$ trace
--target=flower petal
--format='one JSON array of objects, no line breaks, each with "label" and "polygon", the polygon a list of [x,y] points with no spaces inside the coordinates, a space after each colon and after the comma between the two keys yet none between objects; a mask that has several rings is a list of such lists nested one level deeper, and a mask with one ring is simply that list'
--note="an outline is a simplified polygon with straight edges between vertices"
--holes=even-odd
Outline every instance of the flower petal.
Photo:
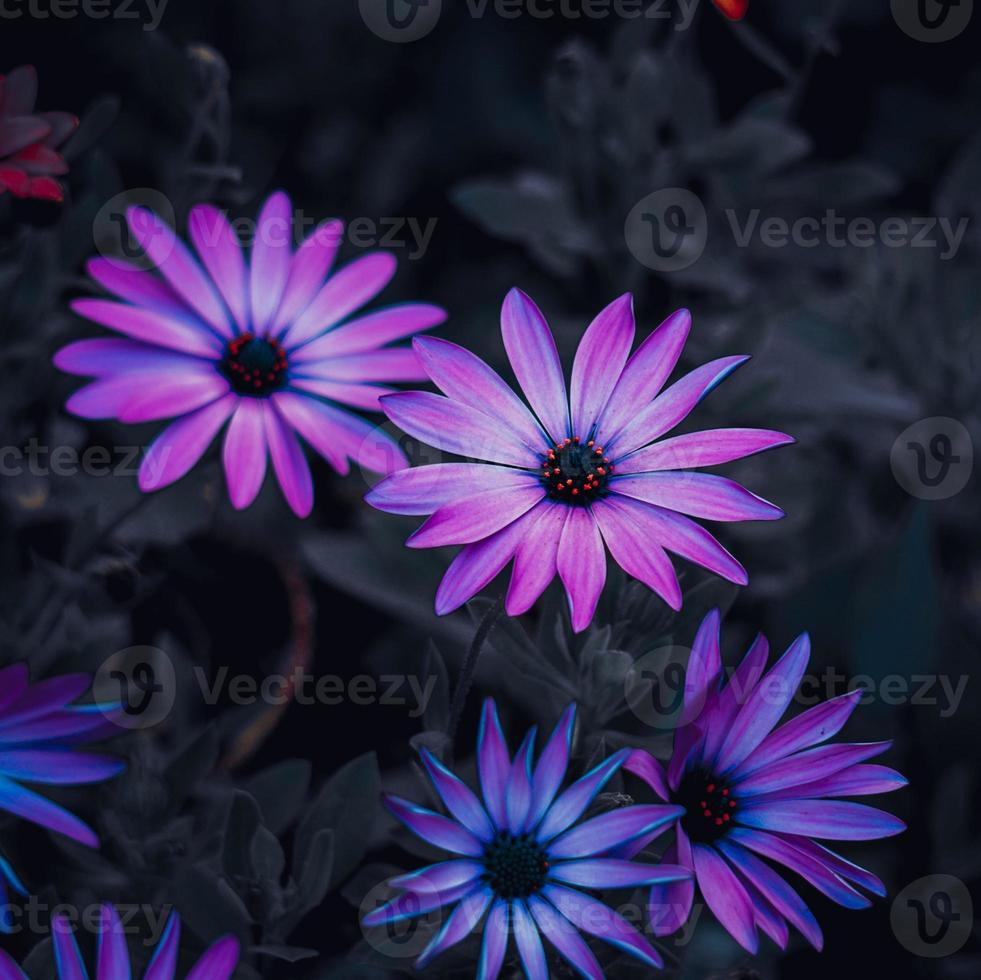
[{"label": "flower petal", "polygon": [[101,906],[97,958],[97,971],[99,977],[111,977],[115,980],[130,980],[131,976],[129,955],[123,927],[113,906],[109,904]]},{"label": "flower petal", "polygon": [[627,888],[688,881],[692,876],[689,869],[671,863],[652,865],[632,861],[607,858],[566,861],[554,865],[550,870],[550,877],[565,883],[589,889],[606,889]]},{"label": "flower petal", "polygon": [[544,317],[531,298],[518,289],[512,289],[505,298],[501,315],[502,337],[508,357],[518,381],[530,405],[554,443],[570,436],[568,402],[562,369],[555,343]]},{"label": "flower petal", "polygon": [[606,442],[656,396],[676,366],[691,328],[691,316],[688,310],[682,309],[669,316],[638,348],[625,367],[602,415],[599,431]]},{"label": "flower petal", "polygon": [[769,430],[746,428],[727,428],[688,433],[660,441],[616,461],[616,472],[622,475],[658,471],[687,470],[722,464],[794,442],[794,438],[783,433]]},{"label": "flower petal", "polygon": [[908,780],[894,769],[880,765],[854,765],[847,769],[821,779],[807,782],[765,795],[767,800],[784,799],[799,799],[824,797],[877,795],[898,790],[908,785]]},{"label": "flower petal", "polygon": [[653,935],[660,937],[670,935],[682,928],[687,921],[691,912],[695,891],[694,860],[690,841],[679,823],[676,828],[676,839],[665,851],[662,860],[688,870],[691,876],[686,880],[665,884],[654,884],[649,895],[648,909]]},{"label": "flower petal", "polygon": [[188,219],[189,236],[206,270],[213,280],[232,315],[239,330],[244,332],[249,329],[250,323],[248,283],[248,274],[239,238],[223,213],[210,204],[201,204],[191,209]]},{"label": "flower petal", "polygon": [[893,815],[863,804],[836,800],[806,799],[801,800],[747,803],[741,806],[737,818],[740,824],[760,829],[831,840],[872,840],[893,836],[906,830],[905,823]]},{"label": "flower petal", "polygon": [[483,886],[464,898],[457,904],[439,930],[417,959],[415,965],[416,969],[422,969],[441,953],[465,939],[474,929],[484,914],[491,902],[493,896],[489,887]]},{"label": "flower petal", "polygon": [[548,437],[527,408],[498,374],[481,359],[466,349],[443,339],[432,337],[415,337],[413,345],[429,377],[446,396],[499,419],[510,428],[535,452],[547,447]]},{"label": "flower petal", "polygon": [[664,549],[645,535],[643,529],[637,524],[629,510],[620,506],[615,495],[595,502],[591,508],[610,554],[623,570],[646,585],[659,595],[674,611],[682,608],[682,594],[674,568]]},{"label": "flower petal", "polygon": [[89,298],[73,300],[69,307],[77,314],[140,341],[214,360],[221,353],[221,342],[206,327],[187,316],[181,317],[163,310],[147,309],[109,300]]},{"label": "flower petal", "polygon": [[674,471],[613,477],[609,488],[617,493],[677,512],[708,520],[729,522],[733,521],[774,520],[785,516],[781,509],[752,493],[734,481],[717,475],[686,471]]},{"label": "flower petal", "polygon": [[541,843],[546,843],[564,831],[579,819],[606,784],[625,762],[631,751],[627,749],[622,749],[599,764],[564,791],[550,807],[536,832],[536,838]]},{"label": "flower petal", "polygon": [[62,785],[77,785],[102,782],[118,775],[126,769],[126,762],[110,756],[46,748],[5,749],[0,755],[0,774],[23,782]]},{"label": "flower petal", "polygon": [[330,357],[376,349],[388,343],[434,327],[444,322],[447,317],[446,311],[434,305],[422,303],[408,303],[383,308],[348,322],[290,352],[291,363],[299,364]]},{"label": "flower petal", "polygon": [[435,894],[462,886],[474,882],[483,874],[484,866],[480,861],[460,859],[438,863],[391,879],[388,883],[391,887],[424,894]]},{"label": "flower petal", "polygon": [[561,717],[541,754],[535,767],[532,783],[532,800],[527,822],[528,828],[535,828],[553,801],[558,790],[564,780],[567,769],[576,714],[576,704],[570,704]]},{"label": "flower petal", "polygon": [[384,794],[383,801],[388,810],[417,836],[438,848],[470,857],[479,857],[483,855],[483,845],[472,833],[459,823],[418,805],[389,794]]},{"label": "flower petal", "polygon": [[529,511],[545,497],[545,490],[537,480],[530,476],[528,485],[490,489],[448,502],[435,511],[407,540],[406,545],[412,548],[425,548],[467,544],[489,537]]},{"label": "flower petal", "polygon": [[63,916],[57,915],[52,918],[51,930],[55,955],[55,959],[59,980],[88,980],[88,975],[74,934],[71,926]]},{"label": "flower petal", "polygon": [[241,398],[226,431],[223,449],[223,459],[230,499],[235,509],[244,509],[254,501],[263,483],[266,471],[265,407],[262,401],[252,398]]},{"label": "flower petal", "polygon": [[620,377],[628,358],[635,334],[633,297],[628,293],[614,301],[595,318],[585,332],[580,342],[573,365],[570,386],[570,397],[572,432],[584,439],[592,438],[598,421]]},{"label": "flower petal", "polygon": [[99,848],[99,840],[95,833],[89,826],[62,807],[32,791],[4,777],[0,777],[0,809],[40,826],[64,835],[91,848]]},{"label": "flower petal", "polygon": [[138,477],[140,489],[145,492],[160,489],[173,483],[185,475],[200,459],[235,408],[239,399],[230,394],[172,423],[158,435],[147,451],[141,464]]},{"label": "flower petal", "polygon": [[524,832],[531,802],[532,783],[531,785],[532,771],[531,762],[533,754],[537,729],[533,727],[527,734],[515,755],[507,781],[505,806],[509,831],[514,835]]},{"label": "flower petal", "polygon": [[265,201],[256,222],[255,233],[250,256],[250,300],[253,332],[260,335],[266,333],[280,304],[289,275],[292,262],[292,239],[293,235],[292,206],[289,198],[284,192],[276,192]]},{"label": "flower petal", "polygon": [[234,936],[226,936],[214,943],[198,961],[188,974],[186,980],[229,980],[237,967],[241,951],[239,942]]},{"label": "flower petal", "polygon": [[619,457],[623,457],[652,442],[684,420],[703,398],[749,358],[737,355],[718,359],[695,369],[686,375],[644,407],[635,408],[632,415],[615,435],[606,437],[605,444],[607,451]]},{"label": "flower petal", "polygon": [[297,516],[303,519],[309,515],[313,506],[313,492],[312,477],[301,447],[292,430],[277,411],[267,409],[263,414],[268,448],[274,471],[287,502]]},{"label": "flower petal", "polygon": [[385,288],[394,276],[397,268],[396,259],[388,252],[374,252],[357,259],[343,267],[329,278],[314,298],[285,333],[285,344],[288,349],[306,343],[342,321],[346,317],[371,300]]},{"label": "flower petal", "polygon": [[758,943],[752,903],[746,891],[724,859],[714,849],[697,843],[693,848],[694,867],[699,889],[707,904],[720,923],[741,946],[753,955],[757,952]]},{"label": "flower petal", "polygon": [[624,918],[601,902],[572,889],[547,883],[542,892],[543,896],[553,904],[563,916],[579,929],[617,947],[649,966],[658,969],[663,968],[663,961],[651,944]]},{"label": "flower petal", "polygon": [[568,831],[548,844],[549,859],[556,860],[586,857],[608,851],[634,838],[648,834],[659,828],[667,829],[670,824],[684,815],[684,807],[661,805],[636,804],[608,812],[592,818]]},{"label": "flower petal", "polygon": [[639,777],[664,801],[669,800],[670,794],[663,765],[646,750],[633,750],[628,757],[624,764],[624,769]]},{"label": "flower petal", "polygon": [[452,816],[478,838],[486,842],[494,836],[494,828],[478,798],[463,782],[427,750],[422,748],[421,755],[423,764],[440,798]]},{"label": "flower petal", "polygon": [[189,251],[167,224],[151,211],[142,207],[130,207],[127,211],[127,221],[132,235],[173,289],[201,319],[223,337],[231,337],[233,333],[226,311],[213,284]]},{"label": "flower petal", "polygon": [[582,632],[591,622],[606,579],[606,555],[598,525],[592,513],[585,508],[571,507],[563,530],[556,558],[557,570],[567,593],[574,632]]},{"label": "flower petal", "polygon": [[89,259],[86,265],[87,274],[101,286],[119,298],[139,306],[148,307],[184,318],[188,317],[188,310],[181,298],[166,281],[156,274],[120,259],[100,257]]},{"label": "flower petal", "polygon": [[343,223],[339,221],[329,221],[319,226],[303,241],[291,259],[288,277],[277,309],[270,326],[270,332],[278,335],[287,329],[306,308],[318,293],[336,258],[337,252],[343,238]]},{"label": "flower petal", "polygon": [[477,972],[476,980],[497,980],[505,957],[510,929],[508,903],[499,899],[494,902],[484,926],[484,932]]},{"label": "flower petal", "polygon": [[892,744],[891,740],[877,743],[838,744],[821,746],[786,757],[755,770],[751,775],[734,780],[733,790],[742,799],[768,794],[828,777],[887,750]]},{"label": "flower petal", "polygon": [[604,974],[595,956],[571,923],[547,902],[536,896],[531,896],[528,900],[528,906],[540,933],[545,936],[581,977],[591,980],[604,980]]},{"label": "flower petal", "polygon": [[798,637],[776,664],[769,670],[749,696],[740,710],[727,734],[716,763],[720,773],[731,772],[751,755],[784,714],[803,677],[810,655],[810,639],[806,633]]},{"label": "flower petal", "polygon": [[541,504],[530,513],[525,527],[516,549],[514,565],[505,604],[508,616],[517,616],[529,610],[555,576],[557,571],[557,553],[569,509],[563,505]]},{"label": "flower petal", "polygon": [[491,487],[514,487],[527,486],[536,478],[524,471],[510,467],[488,464],[446,463],[403,469],[393,473],[374,487],[365,497],[366,502],[377,509],[393,514],[408,515],[423,515],[430,514],[452,500],[484,491]]},{"label": "flower petal", "polygon": [[536,925],[527,909],[525,902],[519,900],[512,903],[511,908],[512,927],[519,955],[527,980],[548,980],[549,976],[544,950]]},{"label": "flower petal", "polygon": [[508,778],[510,773],[511,761],[494,701],[489,698],[484,701],[479,729],[477,754],[479,778],[483,797],[487,810],[498,829],[503,829],[507,822],[505,795]]},{"label": "flower petal", "polygon": [[406,432],[439,449],[462,456],[537,470],[540,464],[535,454],[513,433],[498,420],[473,408],[429,392],[414,391],[397,393],[381,399],[382,407],[387,416]]}]

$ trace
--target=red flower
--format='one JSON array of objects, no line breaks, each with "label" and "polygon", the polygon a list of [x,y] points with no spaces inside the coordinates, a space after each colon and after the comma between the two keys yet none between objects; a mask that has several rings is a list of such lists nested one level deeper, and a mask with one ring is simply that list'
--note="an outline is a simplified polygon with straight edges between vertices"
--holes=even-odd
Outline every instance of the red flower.
[{"label": "red flower", "polygon": [[78,125],[78,118],[67,112],[34,113],[37,90],[37,77],[33,66],[23,66],[13,70],[8,76],[0,76],[0,195],[8,190],[16,197],[60,201],[64,198],[63,186],[55,178],[68,172],[68,165],[57,149]]},{"label": "red flower", "polygon": [[726,16],[730,19],[737,21],[743,19],[747,12],[749,4],[749,0],[713,0],[717,8]]}]

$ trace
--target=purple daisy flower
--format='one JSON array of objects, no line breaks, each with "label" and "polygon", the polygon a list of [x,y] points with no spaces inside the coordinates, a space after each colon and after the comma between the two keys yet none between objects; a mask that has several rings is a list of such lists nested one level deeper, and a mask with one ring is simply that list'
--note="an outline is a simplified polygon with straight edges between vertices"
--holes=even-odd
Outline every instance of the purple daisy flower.
[{"label": "purple daisy flower", "polygon": [[619,751],[560,793],[567,769],[576,707],[568,708],[533,766],[535,728],[529,732],[512,761],[493,700],[484,703],[476,756],[483,800],[424,748],[421,760],[449,817],[396,797],[385,796],[386,807],[410,830],[429,844],[453,854],[454,858],[393,879],[389,883],[402,894],[364,917],[366,927],[392,923],[453,905],[444,924],[416,961],[417,969],[467,937],[483,920],[478,979],[494,980],[500,972],[512,933],[528,980],[548,980],[542,935],[584,977],[603,978],[599,963],[579,932],[587,933],[613,945],[654,968],[663,966],[660,955],[624,917],[580,889],[612,889],[680,882],[691,874],[678,866],[640,864],[610,854],[639,837],[650,840],[684,812],[676,806],[642,805],[620,808],[575,824],[630,753]]},{"label": "purple daisy flower", "polygon": [[804,633],[767,673],[768,644],[761,634],[725,684],[719,644],[720,617],[717,610],[706,616],[695,639],[687,671],[682,712],[667,770],[645,751],[634,751],[624,768],[642,778],[663,801],[683,806],[687,812],[676,824],[676,838],[664,858],[693,870],[695,879],[652,888],[651,917],[655,935],[668,935],[682,926],[690,912],[696,883],[706,903],[726,930],[747,950],[756,953],[758,926],[783,949],[788,941],[788,924],[795,926],[816,949],[822,948],[822,930],[801,898],[767,861],[792,870],[833,901],[850,909],[872,904],[856,885],[882,897],[886,888],[876,876],[812,839],[865,841],[902,833],[906,825],[894,816],[863,804],[833,798],[888,793],[906,785],[906,779],[893,769],[865,761],[889,749],[891,742],[823,745],[843,727],[862,695],[856,690],[804,711],[782,726],[775,727],[796,693],[809,660],[810,642]]},{"label": "purple daisy flower", "polygon": [[231,501],[239,509],[249,506],[260,491],[269,459],[290,507],[302,518],[312,511],[313,481],[298,438],[302,438],[338,472],[346,475],[351,459],[370,470],[384,474],[407,464],[396,442],[349,408],[378,410],[378,397],[393,391],[389,384],[425,378],[413,349],[387,344],[443,322],[446,312],[432,305],[411,302],[348,319],[387,285],[396,271],[396,258],[385,252],[368,253],[329,276],[342,236],[342,223],[330,222],[317,229],[293,252],[291,200],[280,191],[264,202],[247,264],[236,233],[223,214],[211,205],[199,205],[190,212],[189,231],[197,259],[158,216],[143,208],[131,208],[126,215],[131,233],[157,268],[159,276],[116,259],[95,258],[86,266],[91,277],[117,299],[85,298],[71,303],[74,312],[122,334],[125,338],[82,340],[59,350],[54,363],[65,372],[97,379],[70,397],[66,408],[76,416],[138,422],[177,418],[152,443],[139,470],[139,488],[150,492],[175,482],[194,466],[227,422],[222,455]]},{"label": "purple daisy flower", "polygon": [[[95,980],[130,980],[132,974],[124,930],[113,905],[102,905],[96,965]],[[219,940],[210,947],[187,975],[186,980],[228,980],[236,969],[240,954],[239,942],[229,935]],[[63,916],[55,916],[52,929],[59,980],[84,980],[89,976],[70,925]],[[170,918],[150,964],[143,976],[144,980],[175,980],[180,937],[180,918],[175,912]],[[27,976],[6,953],[0,952],[0,980],[28,980]]]},{"label": "purple daisy flower", "polygon": [[675,610],[682,606],[681,590],[667,551],[672,551],[738,584],[749,581],[741,564],[690,516],[717,521],[772,520],[784,512],[722,476],[693,472],[694,468],[727,462],[794,441],[783,433],[754,429],[708,430],[656,441],[686,418],[699,401],[748,357],[727,357],[705,364],[662,391],[678,360],[690,328],[690,314],[683,310],[672,315],[630,356],[636,330],[631,296],[622,296],[597,316],[583,336],[576,355],[568,395],[555,344],[544,317],[530,298],[516,288],[507,295],[502,312],[502,333],[507,354],[531,411],[487,364],[463,348],[438,338],[416,338],[414,345],[431,380],[445,393],[401,392],[381,399],[386,414],[408,433],[450,453],[487,462],[442,464],[403,470],[383,481],[365,497],[377,509],[404,515],[432,515],[406,542],[412,548],[462,545],[435,596],[437,614],[452,612],[492,580],[513,557],[515,563],[505,605],[510,616],[529,610],[557,572],[569,598],[574,630],[585,630],[592,618],[607,575],[605,547],[627,573],[654,589]]},{"label": "purple daisy flower", "polygon": [[[0,809],[93,848],[99,847],[98,837],[88,825],[62,807],[22,784],[79,785],[102,782],[118,775],[125,767],[124,761],[105,755],[74,751],[74,746],[99,740],[118,731],[108,715],[105,706],[71,704],[92,686],[88,675],[64,675],[30,685],[26,664],[18,663],[0,670]],[[0,906],[6,906],[8,886],[21,895],[28,893],[9,863],[0,856]]]}]

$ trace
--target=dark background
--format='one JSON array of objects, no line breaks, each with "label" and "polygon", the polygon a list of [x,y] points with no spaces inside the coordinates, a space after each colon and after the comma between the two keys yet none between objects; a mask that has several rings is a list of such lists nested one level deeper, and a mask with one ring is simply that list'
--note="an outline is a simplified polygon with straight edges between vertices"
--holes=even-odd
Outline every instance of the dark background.
[{"label": "dark background", "polygon": [[[722,529],[752,578],[737,595],[688,567],[685,611],[676,619],[634,587],[613,581],[591,631],[573,641],[556,597],[498,635],[482,662],[455,756],[469,759],[480,692],[497,695],[513,743],[528,723],[553,724],[572,691],[584,708],[578,765],[603,749],[650,736],[622,702],[631,662],[666,643],[689,644],[701,615],[715,604],[731,605],[723,635],[729,664],[761,628],[777,652],[804,628],[814,639],[813,673],[835,666],[840,694],[857,676],[905,678],[972,675],[981,631],[981,543],[976,475],[948,500],[921,500],[894,477],[889,450],[906,427],[924,418],[956,418],[979,444],[981,117],[978,14],[963,35],[940,45],[918,42],[899,29],[886,2],[752,2],[747,20],[732,26],[706,1],[685,33],[653,21],[474,18],[453,2],[429,37],[399,46],[371,34],[353,2],[171,0],[156,32],[131,19],[0,20],[0,70],[34,63],[40,78],[39,107],[79,114],[65,206],[0,200],[0,300],[3,445],[145,446],[155,430],[72,421],[61,408],[74,383],[49,367],[53,351],[90,331],[66,306],[84,291],[83,259],[112,244],[105,212],[159,191],[182,222],[190,205],[206,199],[247,217],[279,186],[306,217],[437,219],[424,256],[400,255],[400,273],[384,298],[437,301],[451,312],[444,333],[503,367],[496,314],[512,284],[528,290],[549,317],[568,363],[588,319],[625,289],[634,291],[641,338],[677,306],[690,307],[695,323],[685,365],[741,351],[755,360],[697,409],[696,425],[761,425],[794,433],[800,444],[730,470],[789,514],[777,524]],[[97,668],[118,649],[152,644],[176,665],[175,708],[161,725],[117,740],[131,772],[98,792],[64,795],[100,829],[105,845],[97,857],[14,823],[2,828],[3,851],[45,901],[176,904],[186,921],[191,952],[231,928],[249,945],[305,947],[323,955],[297,963],[249,954],[262,977],[392,977],[408,960],[385,964],[362,938],[356,905],[392,866],[418,865],[377,807],[377,782],[418,797],[409,768],[413,737],[439,742],[447,696],[481,605],[439,621],[429,611],[447,555],[403,551],[412,522],[371,512],[361,503],[369,477],[338,478],[316,460],[317,507],[308,522],[296,521],[269,482],[252,510],[232,512],[213,459],[175,487],[143,501],[132,476],[18,474],[0,481],[2,661],[29,660],[34,676]],[[804,888],[827,938],[820,956],[795,940],[784,956],[766,939],[753,962],[704,919],[689,946],[674,948],[683,976],[848,977],[869,974],[955,978],[981,976],[977,936],[949,958],[915,957],[889,922],[892,896],[924,875],[953,874],[973,889],[978,877],[978,693],[973,675],[958,708],[871,699],[845,730],[850,741],[896,739],[884,761],[907,774],[911,787],[881,802],[910,825],[902,837],[843,849],[886,881],[891,896],[860,913],[840,909]],[[437,697],[421,719],[399,704],[293,705],[267,733],[261,707],[204,704],[191,667],[265,677],[287,662],[345,679],[401,673],[437,678]],[[831,206],[851,217],[968,216],[970,227],[957,255],[945,260],[933,249],[738,248],[725,230],[724,209],[819,218]],[[684,275],[646,269],[626,247],[622,222],[637,200],[664,187],[687,187],[705,203],[710,229],[707,253]],[[310,908],[254,870],[236,833],[248,790],[291,860],[301,854],[295,822],[334,828],[337,859],[327,893]],[[430,968],[433,977],[472,973],[467,957]],[[43,937],[22,933],[4,942],[22,957]],[[44,945],[31,958],[32,977],[47,968]],[[608,976],[635,976],[622,959],[608,965]],[[558,678],[560,653],[577,671]]]}]

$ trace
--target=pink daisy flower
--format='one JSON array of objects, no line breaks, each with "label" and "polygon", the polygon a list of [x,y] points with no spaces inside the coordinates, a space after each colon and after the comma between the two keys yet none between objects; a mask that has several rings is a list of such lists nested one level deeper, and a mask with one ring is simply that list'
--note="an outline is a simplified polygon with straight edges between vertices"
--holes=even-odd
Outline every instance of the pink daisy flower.
[{"label": "pink daisy flower", "polygon": [[68,173],[68,164],[56,150],[78,126],[78,118],[66,112],[34,113],[38,85],[35,69],[31,66],[22,66],[0,77],[0,195],[9,190],[15,197],[62,201],[64,196],[63,186],[55,178]]},{"label": "pink daisy flower", "polygon": [[234,229],[216,207],[201,204],[190,211],[189,232],[197,259],[156,214],[137,207],[127,213],[130,230],[160,274],[115,259],[95,258],[87,264],[89,275],[115,299],[89,298],[73,301],[73,311],[117,332],[123,337],[76,341],[57,352],[54,364],[68,373],[96,378],[68,399],[67,410],[82,418],[143,422],[176,418],[151,444],[141,464],[138,483],[143,491],[159,490],[184,476],[199,460],[227,422],[222,452],[230,499],[237,509],[248,507],[259,494],[269,460],[288,503],[298,516],[307,517],[313,506],[312,477],[301,446],[301,437],[340,474],[349,472],[350,461],[383,474],[407,464],[396,442],[350,408],[378,410],[380,396],[393,392],[390,383],[421,380],[426,377],[412,348],[386,345],[442,322],[447,314],[436,306],[410,302],[349,319],[387,285],[396,271],[396,258],[385,252],[371,252],[330,274],[342,236],[341,222],[324,223],[294,251],[292,244],[292,208],[286,193],[276,192],[266,201],[259,216],[248,263]]},{"label": "pink daisy flower", "polygon": [[377,509],[404,515],[432,515],[406,542],[411,548],[462,546],[437,591],[436,613],[448,614],[473,596],[515,559],[505,607],[511,616],[528,610],[557,573],[568,595],[575,632],[590,624],[606,579],[606,549],[627,573],[648,585],[676,610],[682,606],[682,593],[667,551],[672,551],[740,585],[749,581],[742,565],[690,516],[716,521],[770,520],[782,517],[783,511],[728,479],[694,470],[748,456],[794,440],[781,432],[756,429],[718,429],[660,439],[682,421],[713,388],[749,358],[729,356],[703,365],[662,391],[678,361],[692,322],[687,310],[674,313],[629,356],[636,332],[631,295],[622,296],[598,315],[582,337],[567,390],[554,340],[541,312],[529,297],[515,288],[506,298],[502,313],[502,334],[508,357],[530,409],[485,362],[463,348],[437,338],[416,338],[414,345],[430,378],[446,395],[405,391],[381,399],[386,414],[406,432],[450,453],[482,461],[438,464],[395,472],[365,497]]}]

